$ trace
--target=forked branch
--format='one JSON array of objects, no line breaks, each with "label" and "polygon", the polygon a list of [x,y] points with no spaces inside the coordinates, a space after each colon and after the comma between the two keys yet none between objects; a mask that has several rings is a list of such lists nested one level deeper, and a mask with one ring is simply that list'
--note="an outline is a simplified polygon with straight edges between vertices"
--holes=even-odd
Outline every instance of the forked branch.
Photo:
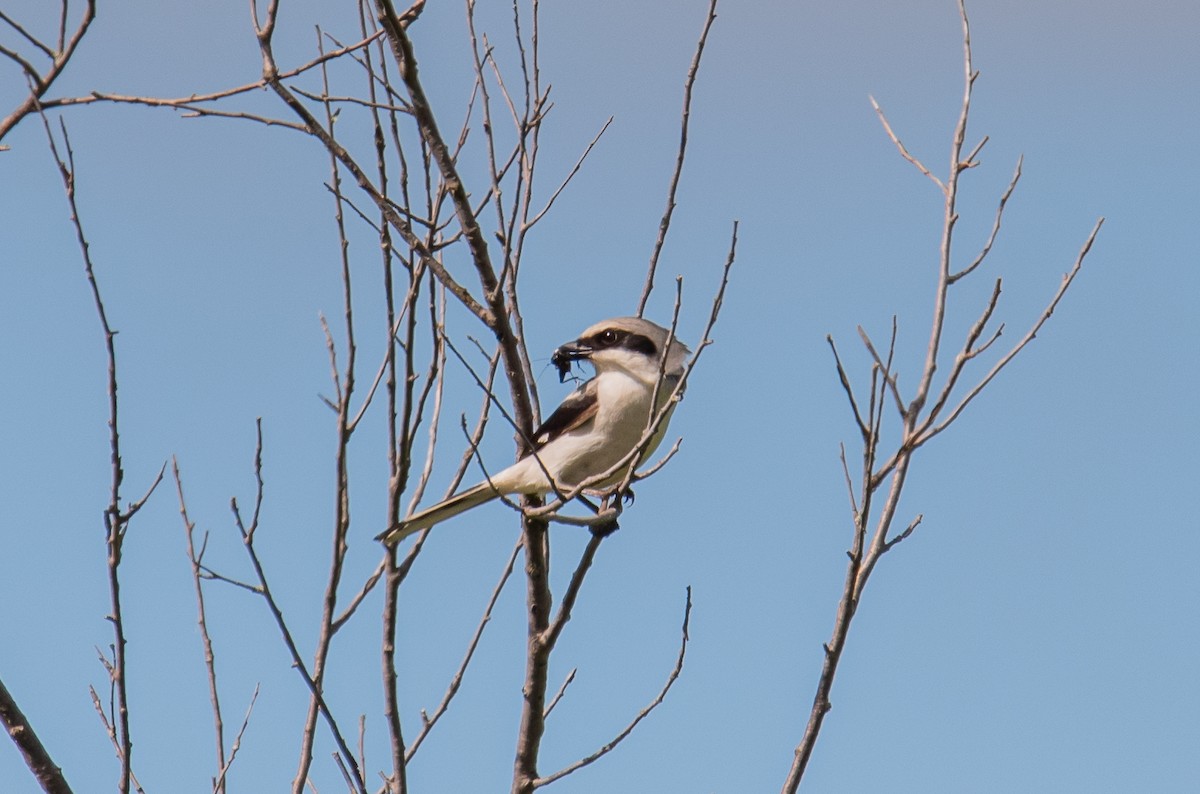
[{"label": "forked branch", "polygon": [[[16,106],[0,123],[0,141],[25,117],[41,109],[41,99],[61,75],[87,32],[96,15],[96,0],[86,0],[83,12],[70,37],[66,36],[70,7],[68,0],[62,0],[57,39],[54,44],[48,44],[32,34],[14,19],[0,9],[0,21],[10,27],[45,57],[50,60],[50,64],[43,69],[15,50],[0,45],[0,55],[19,66],[30,88],[29,95]],[[0,145],[0,150],[8,148]]]},{"label": "forked branch", "polygon": [[[945,319],[951,286],[975,272],[984,263],[1000,231],[1004,210],[1021,175],[1021,161],[1000,200],[990,234],[977,256],[960,271],[951,269],[960,173],[977,165],[976,157],[986,141],[986,137],[964,158],[962,154],[974,83],[978,75],[972,64],[970,29],[965,8],[960,0],[959,9],[962,25],[964,86],[959,117],[952,134],[949,171],[943,179],[936,176],[907,150],[876,103],[871,100],[888,136],[904,158],[940,187],[945,200],[933,314],[927,351],[913,396],[907,401],[902,395],[891,363],[896,341],[895,319],[888,355],[884,358],[863,331],[859,330],[872,361],[869,405],[863,411],[836,348],[831,342],[837,374],[862,441],[862,467],[857,493],[843,446],[840,460],[849,495],[854,525],[847,569],[831,639],[824,645],[824,658],[808,720],[783,787],[784,794],[797,792],[825,718],[831,707],[830,694],[853,619],[872,571],[883,555],[911,536],[923,520],[920,514],[898,533],[891,530],[915,451],[954,422],[966,407],[1039,332],[1077,276],[1104,220],[1098,221],[1046,309],[1022,339],[1007,353],[943,416],[968,365],[992,347],[1004,325],[987,334],[1002,292],[999,278],[980,315],[966,333],[964,341],[940,387],[933,389],[945,334]],[[879,464],[879,450],[887,391],[899,414],[899,438],[893,451]],[[936,397],[931,406],[926,403],[933,393]]]}]

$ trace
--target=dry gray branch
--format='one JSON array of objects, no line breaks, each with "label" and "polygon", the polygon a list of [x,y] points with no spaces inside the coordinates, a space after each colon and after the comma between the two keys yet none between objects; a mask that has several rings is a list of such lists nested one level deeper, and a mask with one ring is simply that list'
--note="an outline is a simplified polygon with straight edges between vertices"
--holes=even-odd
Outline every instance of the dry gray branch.
[{"label": "dry gray branch", "polygon": [[197,606],[197,621],[200,632],[213,718],[216,749],[216,767],[218,771],[213,784],[213,794],[225,794],[225,781],[228,765],[225,752],[224,729],[218,689],[214,650],[208,628],[202,583],[204,550],[207,545],[207,535],[199,553],[194,543],[195,524],[191,521],[187,510],[180,471],[177,460],[172,457],[172,471],[175,481],[180,513],[184,525],[187,553],[192,573],[193,585]]},{"label": "dry gray branch", "polygon": [[636,314],[642,317],[654,285],[654,280],[660,255],[664,245],[676,204],[676,196],[685,160],[688,136],[693,91],[707,38],[711,28],[716,19],[717,0],[710,0],[709,6],[703,27],[685,80],[683,105],[680,129],[680,141],[673,174],[669,183],[666,207],[659,226],[658,235],[648,265],[646,278]]},{"label": "dry gray branch", "polygon": [[[64,71],[93,22],[96,14],[96,0],[87,0],[81,17],[69,39],[66,35],[69,15],[69,0],[62,0],[56,45],[48,45],[30,33],[11,17],[0,12],[0,20],[7,24],[52,62],[43,71],[15,50],[0,46],[0,54],[19,65],[30,87],[30,94],[0,122],[0,142],[23,119],[33,113],[41,111],[48,103],[42,102],[42,98]],[[8,148],[0,145],[0,151]]]},{"label": "dry gray branch", "polygon": [[110,469],[109,503],[104,511],[110,612],[108,618],[114,631],[113,658],[106,666],[114,695],[111,724],[121,766],[118,789],[122,794],[128,794],[133,778],[131,760],[133,743],[130,734],[125,633],[121,595],[120,567],[126,534],[131,520],[146,503],[163,479],[166,463],[160,470],[143,496],[122,509],[121,489],[124,479],[119,427],[117,366],[115,342],[116,332],[110,324],[76,200],[76,172],[74,156],[65,122],[59,122],[65,156],[61,154],[47,117],[37,105],[47,137],[49,147],[63,183],[73,226],[98,319],[104,336],[107,365],[107,380]]},{"label": "dry gray branch", "polygon": [[674,667],[663,686],[654,699],[636,715],[630,723],[615,737],[596,751],[552,774],[535,781],[535,787],[540,787],[556,781],[597,760],[613,750],[626,738],[631,734],[638,724],[663,702],[667,694],[681,673],[685,659],[689,635],[690,612],[692,608],[691,587],[687,586],[685,612],[681,632],[682,636],[679,650]]},{"label": "dry gray branch", "polygon": [[[1021,161],[999,202],[992,229],[980,253],[962,271],[951,271],[953,233],[959,217],[956,208],[960,173],[977,165],[976,157],[987,140],[986,136],[964,159],[962,151],[977,72],[973,69],[969,21],[962,0],[958,5],[962,28],[964,84],[959,118],[952,134],[949,171],[944,180],[933,175],[899,140],[875,100],[871,100],[888,136],[902,156],[941,188],[944,198],[944,212],[933,314],[925,360],[912,399],[903,399],[892,365],[897,335],[895,318],[887,357],[882,356],[860,327],[864,343],[872,359],[869,406],[861,411],[841,360],[832,344],[838,377],[847,396],[855,424],[863,440],[861,480],[856,494],[844,447],[839,458],[850,495],[853,529],[846,574],[830,640],[824,644],[824,658],[808,721],[783,787],[784,794],[792,794],[798,789],[830,705],[830,694],[851,624],[872,571],[882,556],[913,534],[923,518],[920,514],[899,533],[892,534],[893,522],[915,451],[954,422],[964,409],[1035,336],[1049,318],[1079,272],[1104,219],[1098,221],[1046,309],[1022,339],[941,419],[942,410],[950,403],[966,367],[999,339],[1002,325],[985,338],[985,331],[997,308],[1001,292],[999,278],[981,314],[971,326],[932,405],[927,405],[940,363],[940,351],[946,336],[945,321],[950,287],[976,270],[989,254],[999,232],[1005,207],[1021,175]],[[898,412],[901,425],[896,449],[880,464],[878,459],[886,396],[887,391]]]},{"label": "dry gray branch", "polygon": [[28,768],[46,794],[72,794],[72,790],[64,777],[61,769],[55,762],[6,686],[0,680],[0,722],[20,752]]}]

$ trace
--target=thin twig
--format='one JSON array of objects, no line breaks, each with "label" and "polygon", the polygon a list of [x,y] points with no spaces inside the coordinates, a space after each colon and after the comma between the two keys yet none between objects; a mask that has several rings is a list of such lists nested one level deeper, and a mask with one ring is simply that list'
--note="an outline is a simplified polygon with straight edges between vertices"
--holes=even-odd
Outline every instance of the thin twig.
[{"label": "thin twig", "polygon": [[547,705],[544,712],[544,718],[549,716],[565,694],[566,690],[573,681],[577,673],[577,668],[573,668],[565,678],[559,689]]},{"label": "thin twig", "polygon": [[541,220],[551,208],[558,197],[563,192],[580,170],[583,164],[592,150],[613,122],[614,117],[610,116],[582,153],[571,170],[548,199],[544,207],[531,218],[522,224],[523,231],[531,228]]},{"label": "thin twig", "polygon": [[243,736],[248,726],[260,689],[260,685],[256,684],[240,727],[230,748],[228,759],[220,769],[220,773],[214,784],[214,794],[219,790],[223,791],[226,778],[231,767],[240,749]]},{"label": "thin twig", "polygon": [[203,550],[197,553],[194,541],[195,524],[189,518],[185,501],[181,475],[177,460],[172,457],[172,471],[176,484],[180,512],[185,532],[187,553],[191,568],[198,615],[197,620],[200,632],[214,723],[214,732],[216,748],[216,766],[218,773],[213,786],[213,794],[225,794],[225,772],[227,768],[224,740],[224,728],[218,690],[214,649],[208,629],[202,582],[202,564]]},{"label": "thin twig", "polygon": [[63,2],[59,25],[60,30],[57,48],[52,52],[13,22],[5,18],[20,33],[53,59],[52,64],[41,74],[30,64],[14,52],[4,48],[3,52],[21,65],[31,83],[29,95],[5,118],[0,121],[0,141],[23,119],[34,112],[39,112],[50,103],[41,101],[44,95],[63,72],[95,18],[96,12],[96,0],[87,0],[82,17],[68,41],[65,35],[68,8],[67,3]]},{"label": "thin twig", "polygon": [[[249,83],[203,94],[196,94],[183,97],[156,97],[128,95],[97,91],[85,96],[48,99],[42,101],[42,106],[47,109],[100,102],[109,102],[123,104],[135,104],[156,107],[183,108],[206,115],[223,115],[215,110],[197,107],[202,103],[209,103],[259,91],[267,85],[266,78]],[[326,63],[364,48],[382,36],[381,30],[356,43],[327,52],[298,67],[278,73],[277,78],[283,80],[294,78]]]},{"label": "thin twig", "polygon": [[514,568],[516,559],[522,547],[522,543],[518,541],[511,553],[472,636],[460,665],[453,676],[441,701],[432,714],[424,719],[421,729],[409,744],[405,758],[406,763],[411,761],[419,747],[448,708],[460,688],[467,669],[474,656],[484,631],[491,619],[492,612]]},{"label": "thin twig", "polygon": [[[881,375],[892,397],[898,413],[902,418],[906,413],[906,407],[898,386],[898,375],[891,370],[890,363],[884,362],[864,328],[860,325],[857,329],[861,339],[878,368]],[[896,324],[896,318],[893,316],[893,330],[892,339],[894,344]]]},{"label": "thin twig", "polygon": [[[272,616],[292,661],[292,665],[301,677],[326,723],[340,752],[354,764],[353,756],[336,720],[323,696],[321,688],[306,664],[280,607],[269,585],[265,570],[254,543],[256,529],[264,498],[264,487],[262,473],[262,423],[260,418],[256,423],[255,472],[256,488],[252,521],[247,525],[235,497],[231,502],[231,511],[258,582],[258,592]],[[294,791],[302,791],[304,780],[300,780],[298,786],[294,780]],[[361,794],[366,794],[364,782],[357,790]],[[359,771],[357,781],[361,783],[363,779]]]},{"label": "thin twig", "polygon": [[941,423],[931,428],[919,438],[918,443],[923,443],[944,430],[960,415],[965,408],[1019,352],[1031,342],[1052,314],[1080,271],[1083,263],[1105,219],[1101,217],[1097,221],[1081,249],[1071,270],[1064,275],[1058,289],[1045,310],[1022,339],[1003,357],[992,368],[971,391],[967,393],[959,403]]},{"label": "thin twig", "polygon": [[[94,687],[89,686],[89,693],[95,710],[113,747],[118,760],[123,760],[123,751],[121,742],[117,734],[117,725],[109,719],[107,715],[111,710],[107,712],[102,703],[99,696]],[[135,774],[131,770],[130,779],[133,790],[141,794],[146,794],[137,779]],[[113,665],[101,656],[101,659],[107,669],[111,671]]]},{"label": "thin twig", "polygon": [[642,317],[654,285],[654,279],[660,255],[664,245],[676,204],[676,195],[683,169],[686,152],[693,89],[699,69],[703,52],[709,32],[716,17],[717,0],[711,0],[699,39],[685,80],[683,105],[680,129],[680,142],[676,158],[675,168],[669,185],[666,208],[660,222],[658,234],[648,265],[646,278],[636,315]]},{"label": "thin twig", "polygon": [[570,774],[579,769],[592,763],[610,752],[633,732],[636,726],[661,704],[682,671],[689,639],[689,624],[692,605],[691,596],[691,587],[688,586],[682,627],[680,647],[675,664],[665,683],[654,699],[636,715],[630,723],[614,738],[589,756],[582,758],[558,771],[535,781],[535,787],[544,786]]},{"label": "thin twig", "polygon": [[116,331],[111,327],[99,286],[76,200],[76,172],[73,152],[65,123],[59,122],[66,158],[60,153],[46,115],[39,108],[50,149],[62,179],[87,279],[104,338],[107,367],[108,420],[111,474],[108,506],[104,510],[110,607],[109,619],[114,631],[113,658],[109,671],[115,699],[113,716],[114,740],[118,744],[121,766],[118,789],[122,794],[128,794],[132,779],[131,743],[127,685],[126,641],[120,592],[120,566],[126,534],[130,521],[148,500],[162,480],[165,469],[165,464],[142,498],[121,509],[121,488],[124,476],[121,452],[118,413],[118,384],[115,342]]},{"label": "thin twig", "polygon": [[899,137],[895,133],[882,109],[873,96],[869,96],[868,98],[879,119],[883,126],[886,133],[904,159],[914,166],[923,174],[935,183],[944,194],[947,190],[946,185],[936,176],[918,159],[909,152]]},{"label": "thin twig", "polygon": [[846,394],[857,426],[865,441],[868,434],[868,428],[859,409],[852,387],[837,350],[832,335],[827,335],[826,340],[830,347],[833,354],[840,382]]},{"label": "thin twig", "polygon": [[964,269],[949,276],[948,283],[953,284],[975,270],[985,259],[991,251],[1000,230],[1004,212],[1007,203],[1015,189],[1022,173],[1023,156],[1018,158],[1013,176],[1000,199],[991,231],[982,249],[973,261]]},{"label": "thin twig", "polygon": [[[293,793],[299,794],[309,776],[317,723],[322,707],[325,670],[335,633],[333,625],[337,615],[337,598],[348,548],[348,535],[350,527],[350,500],[349,449],[354,429],[351,423],[351,403],[355,392],[357,348],[355,338],[354,305],[348,241],[341,198],[341,176],[337,156],[329,151],[330,183],[334,198],[334,220],[338,238],[345,342],[345,365],[340,374],[332,335],[322,317],[322,324],[326,332],[333,381],[337,398],[334,498],[334,511],[329,572],[324,593],[318,634],[312,664],[313,689],[302,735],[297,773],[293,781]],[[344,764],[349,787],[366,793],[366,782],[349,747],[339,747],[340,763]],[[327,102],[323,104],[325,134],[335,140],[335,116],[331,105]],[[323,92],[329,94],[327,65],[321,64]],[[322,40],[318,30],[318,47]]]}]

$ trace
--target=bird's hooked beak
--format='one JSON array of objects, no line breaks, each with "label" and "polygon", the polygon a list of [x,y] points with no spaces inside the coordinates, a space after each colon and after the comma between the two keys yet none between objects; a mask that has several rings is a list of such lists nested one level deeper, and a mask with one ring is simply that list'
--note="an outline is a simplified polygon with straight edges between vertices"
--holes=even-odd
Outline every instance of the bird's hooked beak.
[{"label": "bird's hooked beak", "polygon": [[571,371],[573,362],[590,358],[595,349],[581,340],[577,340],[560,345],[553,353],[550,361],[557,368],[560,378],[560,382],[564,382]]}]

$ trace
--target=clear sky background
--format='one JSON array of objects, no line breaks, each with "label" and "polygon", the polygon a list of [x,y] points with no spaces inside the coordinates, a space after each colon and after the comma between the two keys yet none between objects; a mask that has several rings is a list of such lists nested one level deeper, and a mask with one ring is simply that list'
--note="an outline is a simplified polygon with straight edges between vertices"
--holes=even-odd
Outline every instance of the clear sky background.
[{"label": "clear sky background", "polygon": [[[1040,313],[1099,215],[1108,219],[1078,281],[1040,336],[952,429],[920,452],[897,521],[925,514],[918,533],[882,560],[860,607],[806,784],[814,792],[1191,791],[1197,786],[1200,695],[1200,526],[1195,513],[1200,272],[1197,251],[1200,10],[1186,2],[979,1],[970,4],[978,79],[968,145],[989,134],[981,165],[964,176],[959,261],[975,253],[1020,153],[1026,169],[987,269],[952,308],[950,340],[960,339],[998,275],[1009,345]],[[541,763],[546,773],[606,743],[658,690],[675,660],[686,586],[695,601],[685,672],[662,706],[615,753],[553,786],[557,792],[754,792],[779,790],[805,724],[842,582],[851,526],[837,452],[856,437],[824,337],[835,336],[862,385],[870,362],[857,345],[856,324],[881,338],[898,316],[901,383],[911,385],[927,339],[942,209],[939,192],[896,154],[867,102],[873,94],[913,153],[943,174],[962,85],[959,21],[952,1],[799,3],[722,0],[696,91],[689,159],[661,275],[685,275],[681,337],[697,341],[736,218],[742,222],[738,260],[720,323],[670,430],[685,439],[679,457],[647,484],[599,556],[551,666],[553,687],[575,666],[577,678],[550,720]],[[339,269],[325,157],[314,142],[288,131],[125,106],[95,106],[65,113],[76,151],[80,206],[118,343],[127,495],[136,498],[171,455],[179,457],[193,520],[210,533],[210,562],[237,576],[247,571],[227,501],[251,499],[255,416],[264,418],[267,494],[260,539],[270,575],[305,648],[310,648],[328,566],[335,425],[317,395],[331,393],[319,315],[340,316]],[[103,346],[59,182],[37,119],[26,119],[0,155],[1,408],[0,673],[79,792],[113,790],[118,769],[86,690],[108,686],[94,648],[109,646],[102,515],[109,479]],[[527,337],[538,364],[594,320],[634,311],[675,154],[682,82],[704,14],[704,2],[542,3],[542,68],[556,101],[543,133],[542,189],[555,185],[610,114],[616,118],[582,173],[531,241],[522,270]],[[132,524],[123,568],[136,773],[149,792],[206,792],[213,769],[210,713],[179,507],[168,482]],[[256,80],[260,63],[243,0],[197,4],[101,3],[99,20],[53,96],[105,91],[177,97]],[[519,531],[501,507],[438,528],[403,592],[402,693],[408,730],[440,699]],[[503,594],[460,695],[409,769],[414,792],[500,791],[509,785],[523,671],[524,586],[516,579]],[[227,726],[238,721],[256,683],[263,688],[230,778],[234,792],[283,791],[291,784],[306,696],[261,601],[229,587],[207,589]],[[346,726],[367,713],[368,769],[384,761],[376,593],[334,646],[330,698]],[[462,4],[432,2],[412,32],[433,99],[456,128],[470,84]],[[348,579],[360,581],[378,563],[387,446],[381,429],[357,442]],[[284,1],[276,47],[281,63],[300,64],[314,53],[314,23],[349,41],[358,25],[338,4]],[[364,313],[378,310],[378,250],[360,233],[352,249]],[[0,747],[0,791],[36,790],[14,747]],[[554,529],[558,591],[583,542],[580,531]],[[447,417],[476,410],[478,393],[461,374],[449,383]],[[322,738],[312,778],[323,793],[343,785]],[[496,422],[484,450],[498,463],[511,456],[509,433]],[[360,330],[365,371],[382,353],[378,323]],[[537,370],[545,405],[566,394],[548,365]],[[483,3],[494,39],[506,39],[505,4]],[[18,0],[4,10],[34,26],[44,3]],[[18,73],[0,72],[4,108],[24,90]],[[672,297],[662,288],[649,314],[668,319]],[[265,93],[247,106],[286,116]],[[446,460],[461,449],[448,431]]]}]

